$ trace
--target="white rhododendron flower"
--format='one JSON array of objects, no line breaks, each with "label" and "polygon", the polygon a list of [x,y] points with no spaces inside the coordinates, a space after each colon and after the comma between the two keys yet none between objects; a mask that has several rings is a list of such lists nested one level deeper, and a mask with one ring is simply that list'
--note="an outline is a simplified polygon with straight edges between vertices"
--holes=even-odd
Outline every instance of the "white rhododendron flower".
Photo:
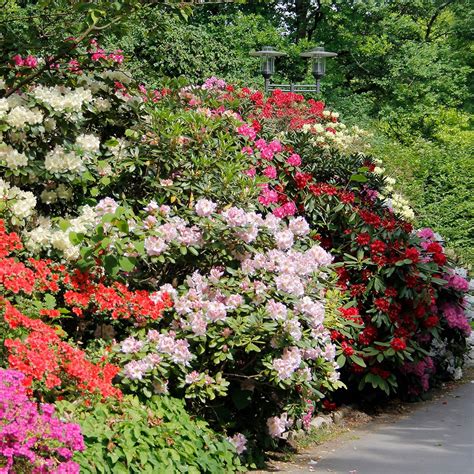
[{"label": "white rhododendron flower", "polygon": [[90,134],[80,134],[76,139],[76,144],[86,152],[94,153],[98,153],[100,149],[100,140],[97,136]]},{"label": "white rhododendron flower", "polygon": [[48,153],[45,158],[45,169],[53,173],[59,173],[70,172],[77,173],[83,171],[83,163],[82,158],[73,151],[66,151],[61,145],[57,145],[53,150]]},{"label": "white rhododendron flower", "polygon": [[81,112],[83,105],[92,101],[92,93],[90,90],[79,87],[73,90],[67,87],[60,86],[48,87],[39,85],[32,91],[32,95],[40,102],[50,107],[53,111],[61,113],[68,112]]},{"label": "white rhododendron flower", "polygon": [[0,143],[0,161],[6,161],[6,166],[10,169],[17,169],[20,167],[26,166],[28,163],[28,159],[26,155],[17,151],[17,150],[10,146],[4,143]]},{"label": "white rhododendron flower", "polygon": [[33,109],[29,109],[25,107],[21,106],[16,107],[12,108],[6,117],[6,122],[11,126],[15,128],[22,128],[26,125],[34,125],[42,122],[43,118],[43,114],[39,110]]}]

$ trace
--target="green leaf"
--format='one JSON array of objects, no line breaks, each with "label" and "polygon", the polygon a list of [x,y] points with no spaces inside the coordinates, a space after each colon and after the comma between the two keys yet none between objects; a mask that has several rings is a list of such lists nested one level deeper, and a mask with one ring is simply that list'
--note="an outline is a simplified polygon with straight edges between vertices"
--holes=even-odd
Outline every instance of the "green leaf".
[{"label": "green leaf", "polygon": [[358,182],[363,183],[367,182],[368,180],[368,179],[365,175],[361,174],[355,174],[350,177],[350,181]]},{"label": "green leaf", "polygon": [[122,257],[119,259],[119,263],[122,270],[126,272],[130,272],[135,268],[136,264],[136,259],[132,257]]},{"label": "green leaf", "polygon": [[344,354],[341,354],[337,357],[336,362],[341,369],[345,364],[346,362],[346,358]]},{"label": "green leaf", "polygon": [[360,357],[354,354],[350,356],[351,360],[356,364],[362,367],[366,367],[366,364],[364,360]]},{"label": "green leaf", "polygon": [[69,238],[70,242],[74,245],[79,245],[84,239],[84,234],[73,232],[71,231],[69,234]]}]

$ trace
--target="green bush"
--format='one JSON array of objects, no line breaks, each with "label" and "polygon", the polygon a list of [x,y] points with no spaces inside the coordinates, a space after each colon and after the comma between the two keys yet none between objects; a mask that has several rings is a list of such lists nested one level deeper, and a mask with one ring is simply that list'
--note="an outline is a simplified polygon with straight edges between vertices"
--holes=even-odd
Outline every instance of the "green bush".
[{"label": "green bush", "polygon": [[59,409],[65,417],[73,417],[81,426],[87,449],[75,458],[84,473],[102,473],[125,474],[134,472],[147,473],[210,473],[243,471],[232,444],[209,429],[204,421],[191,417],[185,410],[182,400],[161,396],[152,398],[145,405],[134,397],[127,397],[119,402],[97,403],[91,408],[61,401]]},{"label": "green bush", "polygon": [[474,264],[474,252],[472,245],[474,234],[474,204],[472,200],[472,189],[474,189],[474,161],[472,157],[472,138],[473,132],[468,130],[468,119],[465,115],[446,110],[440,117],[436,139],[432,141],[420,139],[404,145],[380,136],[374,138],[374,153],[382,159],[389,174],[397,178],[399,187],[417,213],[419,225],[431,227],[444,237],[449,247],[453,248],[466,263]]}]

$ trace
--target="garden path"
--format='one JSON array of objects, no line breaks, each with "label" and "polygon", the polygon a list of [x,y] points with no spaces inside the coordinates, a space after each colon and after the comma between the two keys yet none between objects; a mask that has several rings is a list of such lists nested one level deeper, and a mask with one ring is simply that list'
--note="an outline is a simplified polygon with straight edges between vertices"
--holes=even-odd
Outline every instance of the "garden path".
[{"label": "garden path", "polygon": [[[408,416],[393,423],[370,427],[370,433],[367,429],[352,431],[353,436],[333,451],[308,453],[305,469],[286,472],[298,472],[370,474],[473,474],[474,467],[474,379],[440,398],[424,404]],[[317,456],[321,456],[317,463],[311,460]]]},{"label": "garden path", "polygon": [[428,402],[422,402],[418,404],[404,416],[379,422],[373,422],[344,434],[336,439],[308,449],[298,456],[290,463],[276,463],[268,472],[303,473],[373,474],[474,474],[474,372],[471,360],[464,382],[451,390],[446,390]]}]

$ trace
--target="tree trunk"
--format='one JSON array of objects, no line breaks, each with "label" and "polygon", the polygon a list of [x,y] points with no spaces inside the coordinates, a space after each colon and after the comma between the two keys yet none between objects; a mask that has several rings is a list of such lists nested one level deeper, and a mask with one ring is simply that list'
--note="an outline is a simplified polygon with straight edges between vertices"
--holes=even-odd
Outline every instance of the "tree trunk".
[{"label": "tree trunk", "polygon": [[310,0],[295,0],[294,6],[296,18],[296,40],[298,43],[301,39],[305,39],[307,37],[308,27],[308,12],[310,5]]}]

